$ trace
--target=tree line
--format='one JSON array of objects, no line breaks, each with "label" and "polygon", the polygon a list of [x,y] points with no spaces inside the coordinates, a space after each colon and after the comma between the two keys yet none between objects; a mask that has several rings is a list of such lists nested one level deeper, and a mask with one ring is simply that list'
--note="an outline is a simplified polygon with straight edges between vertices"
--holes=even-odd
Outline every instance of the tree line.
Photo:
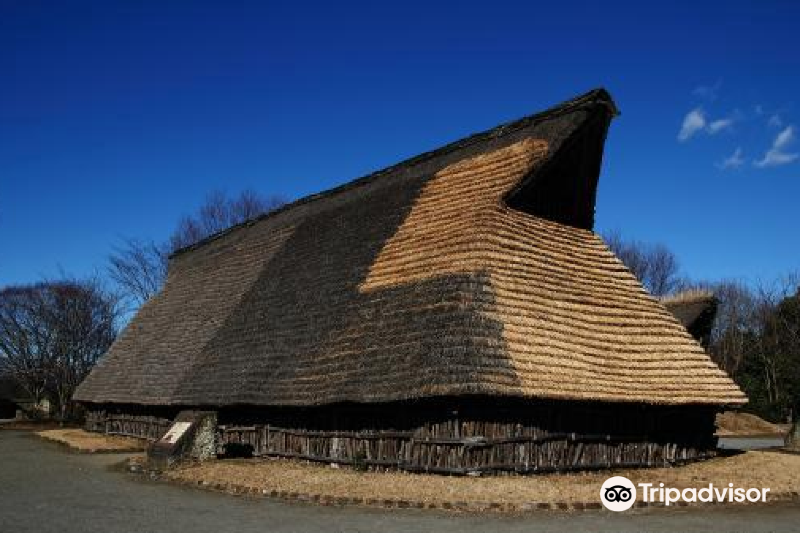
[{"label": "tree line", "polygon": [[[234,198],[217,191],[209,195],[197,211],[181,218],[168,238],[160,241],[124,237],[113,247],[102,275],[79,280],[64,275],[59,279],[0,289],[0,374],[16,381],[34,401],[49,400],[62,420],[74,415],[70,400],[77,386],[108,349],[131,313],[157,293],[165,283],[170,255],[179,249],[196,243],[214,234],[280,208],[285,202],[283,198],[245,191]],[[702,289],[712,292],[718,300],[718,311],[709,346],[710,355],[743,389],[750,399],[749,409],[775,422],[798,412],[800,395],[800,284],[799,276],[788,276],[770,283],[748,284],[736,280],[698,281],[683,277],[678,259],[666,246],[626,239],[618,231],[603,235],[610,248],[654,296],[664,296],[690,289]]]}]

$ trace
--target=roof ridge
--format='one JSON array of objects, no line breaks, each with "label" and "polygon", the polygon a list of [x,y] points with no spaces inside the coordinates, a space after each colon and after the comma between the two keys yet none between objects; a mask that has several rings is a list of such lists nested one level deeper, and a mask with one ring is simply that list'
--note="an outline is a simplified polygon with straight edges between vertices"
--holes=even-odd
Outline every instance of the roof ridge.
[{"label": "roof ridge", "polygon": [[658,297],[658,300],[664,305],[673,305],[693,303],[704,301],[709,301],[717,299],[717,298],[713,291],[706,289],[688,289],[676,293]]},{"label": "roof ridge", "polygon": [[600,87],[539,112],[501,124],[490,129],[466,136],[436,149],[419,154],[329,189],[299,198],[278,208],[210,235],[190,245],[179,248],[170,254],[169,259],[201,247],[241,228],[246,227],[301,205],[337,194],[371,182],[387,174],[412,167],[469,146],[492,139],[499,138],[539,122],[557,117],[586,107],[599,105],[606,107],[612,116],[620,115],[619,111],[608,91]]}]

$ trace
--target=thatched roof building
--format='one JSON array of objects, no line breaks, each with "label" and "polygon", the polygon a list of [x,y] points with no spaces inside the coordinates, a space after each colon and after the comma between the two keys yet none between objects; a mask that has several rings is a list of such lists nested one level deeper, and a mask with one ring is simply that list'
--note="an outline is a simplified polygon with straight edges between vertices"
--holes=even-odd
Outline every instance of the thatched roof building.
[{"label": "thatched roof building", "polygon": [[596,90],[544,112],[472,136],[326,192],[296,201],[284,208],[175,253],[164,290],[145,305],[75,395],[78,400],[104,410],[132,406],[157,408],[206,407],[291,413],[329,412],[337,406],[356,405],[371,418],[390,420],[389,407],[412,401],[447,406],[490,398],[494,406],[529,402],[571,410],[577,405],[614,406],[636,412],[642,406],[707,406],[703,411],[746,401],[742,393],[661,303],[651,297],[592,230],[597,186],[607,126],[618,111],[606,90]]},{"label": "thatched roof building", "polygon": [[705,290],[689,290],[660,298],[661,303],[676,317],[687,330],[704,348],[708,347],[718,307],[719,301],[712,292]]}]

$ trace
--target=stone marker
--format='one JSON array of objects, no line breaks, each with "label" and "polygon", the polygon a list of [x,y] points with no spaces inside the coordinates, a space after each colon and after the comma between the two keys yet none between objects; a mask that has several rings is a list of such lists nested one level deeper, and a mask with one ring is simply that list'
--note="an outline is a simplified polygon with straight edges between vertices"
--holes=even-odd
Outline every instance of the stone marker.
[{"label": "stone marker", "polygon": [[207,411],[182,411],[178,415],[170,428],[163,437],[149,447],[147,453],[149,470],[164,470],[185,459],[206,460],[216,456],[216,426],[217,416],[215,412]]}]

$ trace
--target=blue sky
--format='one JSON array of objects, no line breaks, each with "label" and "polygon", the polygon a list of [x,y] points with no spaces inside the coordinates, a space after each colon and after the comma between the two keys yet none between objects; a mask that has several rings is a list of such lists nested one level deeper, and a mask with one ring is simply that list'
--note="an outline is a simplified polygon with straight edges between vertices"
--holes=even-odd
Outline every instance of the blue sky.
[{"label": "blue sky", "polygon": [[800,130],[800,57],[796,32],[800,13],[797,2],[655,3],[571,2],[469,3],[289,3],[283,6],[266,2],[49,2],[1,0],[0,9],[0,285],[29,282],[64,271],[80,276],[103,269],[111,247],[122,237],[165,239],[181,215],[195,209],[210,190],[220,189],[233,194],[245,188],[295,198],[325,189],[466,135],[542,109],[600,85],[609,89],[622,111],[609,133],[597,206],[597,230],[618,229],[627,237],[666,244],[678,254],[685,274],[698,279],[768,279],[800,268]]}]

